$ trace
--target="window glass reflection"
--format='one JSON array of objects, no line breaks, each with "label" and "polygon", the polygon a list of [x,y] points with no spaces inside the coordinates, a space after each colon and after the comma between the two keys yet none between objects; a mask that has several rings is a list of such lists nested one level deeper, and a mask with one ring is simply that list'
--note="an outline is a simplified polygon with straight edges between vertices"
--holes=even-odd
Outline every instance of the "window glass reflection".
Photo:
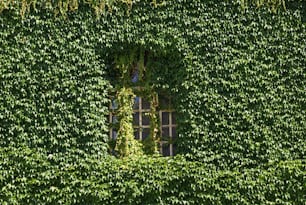
[{"label": "window glass reflection", "polygon": [[138,110],[139,109],[140,97],[136,96],[134,102],[133,109]]}]

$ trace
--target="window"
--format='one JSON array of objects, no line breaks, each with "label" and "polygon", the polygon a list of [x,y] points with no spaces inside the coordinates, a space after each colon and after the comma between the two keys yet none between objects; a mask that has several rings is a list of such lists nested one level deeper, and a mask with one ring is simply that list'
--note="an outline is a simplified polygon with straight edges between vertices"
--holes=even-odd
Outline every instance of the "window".
[{"label": "window", "polygon": [[[134,100],[133,111],[133,126],[135,139],[140,140],[144,140],[149,137],[151,128],[150,117],[151,107],[149,99],[148,101],[149,96],[145,96],[149,91],[140,86],[143,84],[146,76],[145,69],[143,69],[146,65],[146,60],[148,56],[148,52],[146,50],[143,54],[143,58],[137,62],[133,63],[126,73],[128,75],[124,82],[124,83],[128,84],[128,87],[132,87],[137,95]],[[153,108],[157,108],[158,112],[159,129],[157,133],[160,140],[160,153],[165,156],[173,156],[175,153],[175,146],[174,142],[177,136],[176,129],[176,124],[175,113],[171,105],[171,99],[166,95],[162,95],[160,94],[157,101],[159,101],[158,106]],[[116,114],[118,107],[115,97],[111,100],[109,122],[110,120],[110,139],[116,140],[117,136],[117,132],[119,128],[119,123]]]},{"label": "window", "polygon": [[171,106],[171,102],[170,99],[164,98],[160,100],[160,105],[161,109],[159,110],[160,128],[161,135],[161,139],[160,144],[161,142],[160,151],[163,156],[173,156],[175,153],[175,146],[174,142],[177,136],[176,127],[176,118],[175,113]]},{"label": "window", "polygon": [[[163,97],[160,96],[159,103],[159,109],[158,113],[159,119],[159,126],[160,148],[160,153],[164,156],[173,156],[175,153],[175,147],[174,142],[177,136],[176,129],[176,122],[175,113],[171,106],[171,102],[169,98]],[[134,133],[135,139],[140,140],[145,140],[149,136],[150,132],[150,119],[149,115],[150,109],[150,102],[144,97],[137,96],[135,99],[133,109],[133,123]],[[110,138],[114,140],[117,138],[118,122],[116,115],[116,110],[119,109],[115,99],[113,98],[110,105],[110,114],[109,118],[110,124]]]},{"label": "window", "polygon": [[118,105],[116,100],[113,96],[111,99],[109,117],[110,127],[110,131],[109,136],[110,134],[110,139],[115,140],[116,140],[117,136],[118,124],[118,120],[116,114],[116,110],[118,109]]}]

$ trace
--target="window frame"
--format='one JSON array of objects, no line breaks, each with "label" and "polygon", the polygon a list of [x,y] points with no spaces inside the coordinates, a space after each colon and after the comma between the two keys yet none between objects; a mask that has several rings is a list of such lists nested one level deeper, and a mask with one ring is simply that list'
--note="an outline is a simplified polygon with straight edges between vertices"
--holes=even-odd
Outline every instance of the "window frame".
[{"label": "window frame", "polygon": [[[160,139],[159,142],[159,150],[161,155],[166,156],[175,156],[175,139],[177,138],[177,134],[175,137],[173,130],[177,133],[177,126],[175,117],[176,113],[172,106],[170,97],[168,97],[163,99],[163,102],[167,102],[163,105],[159,104],[157,108],[157,112],[159,124],[158,129],[159,127],[158,134]],[[150,130],[151,126],[150,119],[148,115],[149,120],[148,124],[143,125],[143,114],[151,112],[151,105],[148,100],[148,107],[144,107],[143,103],[147,96],[136,95],[135,102],[137,97],[139,99],[138,106],[133,105],[133,123],[134,135],[135,139],[143,141],[146,137],[143,136],[143,130],[146,129]],[[118,104],[116,104],[116,99],[114,95],[110,96],[111,100],[109,108],[109,138],[112,140],[116,140],[116,136],[118,132],[118,127],[116,127],[119,123],[118,119],[116,119],[116,113],[118,108]],[[168,112],[168,123],[163,125],[163,114]],[[134,114],[138,113],[138,124],[134,124]],[[168,129],[169,136],[163,136],[163,129]],[[169,154],[165,155],[164,152],[168,153],[164,149],[165,146],[169,146]],[[162,99],[161,98],[166,95],[158,94],[158,99]],[[134,134],[138,132],[138,137]],[[135,88],[138,90],[141,88],[137,87]]]}]

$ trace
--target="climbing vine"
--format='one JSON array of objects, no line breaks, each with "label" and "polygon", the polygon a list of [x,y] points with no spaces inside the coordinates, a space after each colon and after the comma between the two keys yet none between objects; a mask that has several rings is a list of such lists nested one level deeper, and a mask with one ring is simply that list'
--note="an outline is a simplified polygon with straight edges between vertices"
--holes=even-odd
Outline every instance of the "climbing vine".
[{"label": "climbing vine", "polygon": [[151,91],[149,96],[150,104],[150,111],[149,115],[150,119],[150,133],[149,137],[145,139],[144,144],[144,148],[145,153],[150,154],[159,154],[159,146],[160,138],[159,125],[159,121],[157,109],[158,105],[158,97],[157,93],[152,90],[149,91]]},{"label": "climbing vine", "polygon": [[133,121],[133,107],[135,95],[132,90],[133,89],[124,87],[119,90],[118,95],[118,102],[119,110],[118,108],[119,127],[115,150],[116,151],[118,152],[120,158],[137,156],[142,155],[142,147],[141,143],[134,139],[134,133],[132,121]]},{"label": "climbing vine", "polygon": [[[120,121],[119,126],[119,132],[117,141],[116,150],[122,156],[134,155],[134,153],[140,153],[140,147],[139,143],[143,143],[144,152],[147,154],[159,154],[159,132],[157,112],[156,110],[158,106],[158,96],[150,84],[149,74],[149,70],[146,69],[145,62],[145,53],[144,49],[140,49],[134,48],[125,54],[117,55],[114,60],[115,67],[120,73],[119,80],[116,85],[119,92],[118,96],[119,108],[119,112],[118,116]],[[148,113],[150,120],[150,136],[143,142],[136,142],[136,140],[132,140],[133,136],[133,121],[132,123],[133,106],[135,95],[133,91],[134,89],[137,95],[141,96],[150,101],[150,113]],[[138,78],[133,80],[132,77]],[[138,150],[136,152],[132,149]]]}]

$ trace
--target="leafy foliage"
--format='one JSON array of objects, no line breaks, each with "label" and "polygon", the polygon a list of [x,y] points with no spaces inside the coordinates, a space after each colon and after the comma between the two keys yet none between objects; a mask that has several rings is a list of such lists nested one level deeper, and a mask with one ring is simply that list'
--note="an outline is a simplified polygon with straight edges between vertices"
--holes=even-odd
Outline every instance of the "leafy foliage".
[{"label": "leafy foliage", "polygon": [[[288,5],[286,11],[276,14],[263,7],[257,9],[250,7],[242,11],[237,1],[195,0],[191,3],[183,0],[173,1],[155,1],[159,6],[153,6],[149,1],[133,1],[132,8],[125,2],[114,2],[107,12],[97,18],[88,4],[79,4],[74,13],[67,12],[65,18],[61,16],[55,17],[52,10],[45,9],[31,10],[22,18],[18,9],[3,10],[0,16],[0,97],[0,204],[7,204],[199,204],[302,204],[305,200],[305,163],[304,159],[306,148],[306,94],[305,90],[306,74],[306,31],[304,1]],[[144,83],[155,91],[159,89],[167,90],[174,97],[179,135],[177,140],[178,152],[186,157],[162,158],[147,157],[121,160],[106,156],[107,142],[108,87],[119,84],[113,76],[121,75],[113,69],[116,56],[141,50],[149,52],[146,67],[149,79]]]},{"label": "leafy foliage", "polygon": [[105,66],[102,60],[96,54],[90,31],[86,30],[89,26],[84,22],[78,21],[61,23],[60,20],[48,21],[43,17],[31,16],[23,21],[12,18],[8,15],[2,15],[0,21],[0,36],[1,40],[0,63],[0,147],[25,145],[36,148],[38,147],[51,153],[66,152],[76,152],[81,151],[91,155],[100,156],[106,154],[107,148],[107,117],[108,107],[107,90],[110,84],[104,78],[104,72]]},{"label": "leafy foliage", "polygon": [[[128,14],[134,6],[132,5],[138,1],[128,0],[53,0],[55,1],[47,0],[9,0],[0,0],[0,13],[4,10],[13,10],[17,11],[23,17],[28,13],[32,11],[43,10],[47,10],[52,12],[56,15],[61,15],[66,17],[69,12],[74,12],[79,9],[79,5],[89,5],[94,12],[98,18],[108,12],[111,12],[116,9],[116,6],[114,10],[114,5],[119,4],[125,4]],[[287,4],[289,4],[296,3],[301,4],[303,0],[236,0],[236,2],[240,4],[243,9],[255,5],[258,9],[258,7],[265,6],[275,12],[281,9],[281,8],[286,9]],[[157,1],[159,0],[152,0],[148,2],[155,8],[161,6],[163,6],[170,2],[165,0]]]},{"label": "leafy foliage", "polygon": [[218,170],[214,167],[197,162],[190,162],[179,156],[172,158],[160,158],[144,157],[136,159],[122,160],[109,157],[99,161],[88,158],[68,158],[64,161],[58,161],[51,156],[41,154],[25,147],[18,148],[0,148],[0,188],[0,204],[213,204],[303,204],[305,200],[305,161],[298,160],[281,162],[251,169],[243,169],[239,171],[228,171]]},{"label": "leafy foliage", "polygon": [[143,153],[141,143],[135,139],[132,121],[133,121],[133,106],[135,95],[132,90],[131,88],[127,88],[123,87],[124,88],[121,88],[118,94],[118,104],[119,108],[118,112],[119,124],[118,136],[116,141],[116,145],[115,149],[118,153],[121,158],[126,157],[132,157],[144,154]]},{"label": "leafy foliage", "polygon": [[[215,163],[224,167],[251,166],[271,160],[296,159],[305,157],[306,145],[305,139],[306,133],[306,118],[305,111],[306,97],[305,86],[306,78],[305,71],[306,47],[305,40],[306,28],[297,12],[280,15],[275,15],[263,10],[247,10],[242,17],[231,11],[231,7],[222,10],[217,7],[213,15],[208,7],[206,15],[202,9],[203,15],[199,17],[200,20],[190,17],[183,18],[186,24],[185,38],[190,46],[189,54],[185,59],[184,82],[178,88],[177,104],[180,115],[180,135],[178,144],[181,153],[186,153],[193,159]],[[197,22],[197,28],[191,22]]]}]

